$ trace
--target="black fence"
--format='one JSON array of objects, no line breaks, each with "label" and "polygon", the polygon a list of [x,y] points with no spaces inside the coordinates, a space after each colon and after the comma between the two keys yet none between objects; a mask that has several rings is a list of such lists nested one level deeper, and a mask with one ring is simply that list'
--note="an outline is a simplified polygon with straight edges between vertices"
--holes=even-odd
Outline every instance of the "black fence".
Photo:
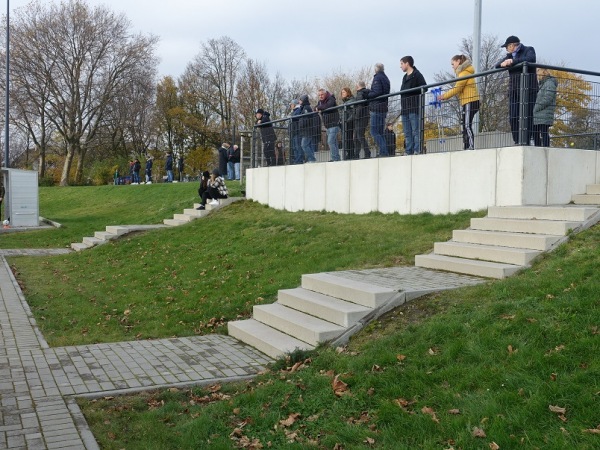
[{"label": "black fence", "polygon": [[[338,129],[324,129],[323,113],[306,114],[270,121],[274,133],[263,133],[269,137],[263,140],[260,125],[253,128],[250,167],[321,162],[343,160],[412,154],[484,149],[520,145],[600,150],[600,73],[545,65],[533,65],[525,63],[510,69],[492,70],[407,91],[393,93],[374,101],[387,100],[388,110],[384,118],[372,113],[374,100],[347,102],[336,107],[340,119]],[[476,86],[476,96],[445,98],[456,91],[450,90],[468,81]],[[417,92],[412,116],[403,115],[400,98]],[[412,128],[419,130],[408,139],[410,150],[406,151],[407,140],[403,131],[412,118]],[[340,95],[335,93],[339,104]]]}]

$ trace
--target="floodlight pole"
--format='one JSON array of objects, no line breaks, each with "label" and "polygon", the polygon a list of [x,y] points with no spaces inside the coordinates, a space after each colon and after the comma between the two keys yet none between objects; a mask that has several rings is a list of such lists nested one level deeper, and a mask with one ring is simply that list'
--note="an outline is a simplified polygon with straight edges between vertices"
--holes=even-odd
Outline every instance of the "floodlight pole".
[{"label": "floodlight pole", "polygon": [[10,79],[9,75],[10,57],[9,42],[10,44],[10,29],[9,10],[10,12],[9,4],[9,0],[7,0],[6,27],[6,73],[5,96],[6,94],[5,103],[5,146],[4,165],[7,170],[9,167],[9,109],[10,104],[9,99],[9,85]]},{"label": "floodlight pole", "polygon": [[482,7],[482,0],[474,0],[474,20],[473,43],[473,62],[476,74],[481,71],[480,63],[481,45],[481,29]]}]

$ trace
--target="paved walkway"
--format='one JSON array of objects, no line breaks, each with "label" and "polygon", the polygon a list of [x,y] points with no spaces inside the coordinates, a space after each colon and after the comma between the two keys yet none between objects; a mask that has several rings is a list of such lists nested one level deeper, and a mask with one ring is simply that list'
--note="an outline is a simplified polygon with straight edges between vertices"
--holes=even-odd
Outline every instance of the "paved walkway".
[{"label": "paved walkway", "polygon": [[[270,358],[229,336],[215,335],[54,348],[50,348],[39,331],[23,295],[4,257],[19,255],[55,255],[69,253],[68,249],[0,250],[0,449],[83,449],[98,449],[97,444],[74,398],[78,396],[95,397],[128,393],[163,387],[184,386],[239,380],[254,376],[270,362]],[[331,272],[336,276],[360,281],[419,295],[435,291],[480,283],[483,279],[411,267]]]}]

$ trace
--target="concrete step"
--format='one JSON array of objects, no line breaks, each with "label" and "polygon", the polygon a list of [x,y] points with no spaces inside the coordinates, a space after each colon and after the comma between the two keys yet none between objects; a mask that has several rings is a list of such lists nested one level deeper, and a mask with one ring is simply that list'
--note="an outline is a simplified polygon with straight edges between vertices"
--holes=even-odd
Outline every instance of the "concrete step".
[{"label": "concrete step", "polygon": [[335,298],[316,292],[300,288],[279,290],[278,295],[278,303],[288,307],[314,316],[344,327],[348,327],[357,322],[363,317],[371,312],[372,309],[360,305]]},{"label": "concrete step", "polygon": [[558,205],[556,206],[505,206],[501,207],[495,206],[489,207],[487,217],[492,218],[542,220],[575,221],[581,222],[586,220],[592,215],[597,212],[597,208],[589,208],[574,206],[568,206]]},{"label": "concrete step", "polygon": [[83,243],[72,243],[71,246],[72,249],[78,252],[79,251],[80,251],[91,248],[93,246]]},{"label": "concrete step", "polygon": [[568,221],[538,220],[512,219],[491,218],[486,217],[482,218],[475,218],[471,219],[471,228],[477,230],[515,232],[524,233],[554,235],[559,235],[563,236],[580,225],[580,222]]},{"label": "concrete step", "polygon": [[600,205],[600,195],[596,194],[577,194],[572,196],[572,200],[575,204],[582,205]]},{"label": "concrete step", "polygon": [[400,294],[394,290],[336,276],[326,273],[317,273],[315,274],[306,274],[302,275],[301,287],[305,289],[321,293],[336,298],[361,305],[371,308],[378,308]]},{"label": "concrete step", "polygon": [[206,210],[198,210],[194,208],[190,208],[188,209],[184,209],[184,214],[195,217],[202,217],[208,214]]},{"label": "concrete step", "polygon": [[452,240],[456,242],[460,242],[476,244],[490,245],[546,251],[561,239],[561,236],[545,235],[516,233],[474,230],[468,229],[466,230],[454,230]]},{"label": "concrete step", "polygon": [[255,305],[253,308],[253,318],[258,321],[265,324],[314,346],[320,343],[334,338],[346,331],[343,327],[287,307],[277,303],[264,305]]},{"label": "concrete step", "polygon": [[129,228],[128,227],[120,226],[106,226],[106,232],[120,236],[129,232]]},{"label": "concrete step", "polygon": [[99,239],[95,237],[84,237],[82,240],[84,244],[86,244],[90,246],[90,247],[101,244],[106,243],[106,241]]},{"label": "concrete step", "polygon": [[228,331],[229,335],[255,348],[273,358],[279,358],[298,349],[301,350],[311,350],[315,347],[275,329],[253,319],[248,320],[234,321],[228,322]]},{"label": "concrete step", "polygon": [[182,225],[188,223],[188,221],[185,221],[173,219],[164,219],[163,222],[165,225],[172,226],[177,226]]},{"label": "concrete step", "polygon": [[187,222],[189,222],[197,218],[196,216],[192,216],[187,214],[174,214],[174,215],[173,219],[182,221]]},{"label": "concrete step", "polygon": [[511,264],[523,266],[528,266],[534,258],[541,254],[541,251],[527,249],[485,245],[449,241],[447,242],[438,242],[434,244],[434,253],[438,255],[452,256],[456,257]]},{"label": "concrete step", "polygon": [[96,238],[104,241],[108,241],[114,239],[118,237],[118,235],[104,231],[96,231],[94,235]]},{"label": "concrete step", "polygon": [[415,266],[433,269],[465,274],[482,277],[491,278],[502,279],[512,275],[524,267],[510,264],[460,258],[448,256],[439,255],[433,254],[419,255],[415,255]]},{"label": "concrete step", "polygon": [[594,184],[592,185],[587,185],[586,188],[586,194],[593,195],[600,195],[600,184]]}]

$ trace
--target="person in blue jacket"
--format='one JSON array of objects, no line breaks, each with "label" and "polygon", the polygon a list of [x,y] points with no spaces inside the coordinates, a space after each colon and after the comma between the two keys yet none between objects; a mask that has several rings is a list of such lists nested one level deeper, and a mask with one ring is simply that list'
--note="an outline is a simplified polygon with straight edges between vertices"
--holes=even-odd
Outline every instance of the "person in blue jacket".
[{"label": "person in blue jacket", "polygon": [[[523,91],[525,95],[521,99],[521,78],[523,74],[523,68],[514,66],[526,62],[532,64],[536,64],[536,53],[533,47],[523,45],[517,36],[509,36],[501,47],[506,48],[507,53],[505,57],[496,63],[495,68],[508,68],[509,76],[509,119],[513,140],[515,144],[530,145],[530,141],[533,136],[533,110],[537,96],[538,84],[536,74],[534,68],[528,68],[527,72],[524,76],[524,82]],[[520,115],[522,102],[525,103],[525,109],[523,142],[521,142],[520,135]]]}]

